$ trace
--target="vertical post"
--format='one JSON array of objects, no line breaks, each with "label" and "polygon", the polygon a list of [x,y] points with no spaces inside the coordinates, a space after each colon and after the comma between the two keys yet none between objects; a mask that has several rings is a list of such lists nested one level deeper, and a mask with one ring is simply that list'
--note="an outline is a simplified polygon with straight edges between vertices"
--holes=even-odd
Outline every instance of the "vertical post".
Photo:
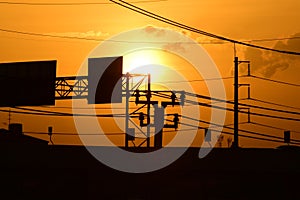
[{"label": "vertical post", "polygon": [[11,109],[9,108],[8,122],[8,128],[11,122]]},{"label": "vertical post", "polygon": [[149,73],[148,75],[148,86],[147,91],[148,89],[147,96],[147,146],[149,149],[150,145],[150,109],[151,93],[151,77]]},{"label": "vertical post", "polygon": [[53,141],[52,140],[52,136],[53,132],[52,134],[53,129],[54,128],[50,126],[49,128],[48,126],[48,136],[49,134],[51,144],[54,145]]},{"label": "vertical post", "polygon": [[248,64],[248,76],[251,76],[250,67],[250,61]]},{"label": "vertical post", "polygon": [[238,70],[239,60],[238,62],[238,57],[235,57],[234,60],[234,139],[233,146],[234,148],[238,148],[239,147],[238,134],[238,125],[239,121],[238,116],[238,99],[239,95],[238,94],[239,90],[238,75],[239,75]]},{"label": "vertical post", "polygon": [[250,108],[248,108],[248,123],[251,123],[250,112]]},{"label": "vertical post", "polygon": [[164,118],[164,109],[166,108],[162,107],[164,106],[160,107],[159,108],[157,103],[154,107],[154,125],[155,129],[154,142],[154,147],[158,148],[162,148],[163,142],[163,136]]},{"label": "vertical post", "polygon": [[154,107],[154,119],[153,123],[155,128],[154,143],[154,147],[160,147],[160,133],[161,133],[160,131],[162,130],[162,126],[160,126],[162,120],[161,117],[160,109],[162,109],[158,107],[158,104],[155,104]]},{"label": "vertical post", "polygon": [[128,144],[129,138],[128,134],[129,128],[129,100],[130,96],[129,85],[130,74],[127,72],[125,77],[126,81],[126,103],[125,101],[126,106],[125,110],[126,114],[124,115],[126,115],[125,122],[125,132],[126,130],[125,139],[125,148],[128,148]]},{"label": "vertical post", "polygon": [[286,131],[284,131],[284,142],[288,144],[289,146],[290,142],[290,131],[288,130]]},{"label": "vertical post", "polygon": [[248,87],[248,99],[252,98],[250,96],[250,84]]}]

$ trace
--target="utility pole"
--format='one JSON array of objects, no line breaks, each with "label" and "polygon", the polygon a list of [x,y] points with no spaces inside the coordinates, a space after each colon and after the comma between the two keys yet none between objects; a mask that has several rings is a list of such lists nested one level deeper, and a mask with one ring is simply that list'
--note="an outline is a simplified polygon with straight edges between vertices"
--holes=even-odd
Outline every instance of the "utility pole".
[{"label": "utility pole", "polygon": [[129,100],[130,96],[129,85],[130,74],[128,73],[127,72],[125,76],[126,82],[126,112],[125,129],[126,132],[125,137],[125,148],[128,148],[129,132]]},{"label": "utility pole", "polygon": [[151,98],[151,76],[152,75],[148,74],[148,82],[147,91],[148,89],[147,94],[147,140],[146,138],[147,142],[147,146],[149,149],[150,145],[150,114]]},{"label": "utility pole", "polygon": [[239,76],[238,70],[239,60],[238,62],[238,57],[235,57],[234,60],[234,137],[233,146],[234,148],[238,148],[239,147],[238,132],[238,127],[239,120],[238,111],[238,107],[239,89],[238,75]]},{"label": "utility pole", "polygon": [[[250,84],[239,84],[239,64],[242,63],[247,63],[248,65],[248,76],[250,76],[250,61],[239,61],[238,57],[236,55],[234,58],[234,140],[232,146],[234,148],[239,148],[239,140],[238,136],[239,126],[239,101],[238,103],[239,97],[239,87],[242,86],[247,86],[248,88],[248,99],[250,99]],[[248,107],[248,120],[250,123],[250,112]]]},{"label": "utility pole", "polygon": [[[159,101],[152,101],[151,80],[151,75],[149,74],[142,79],[135,86],[131,86],[132,89],[129,88],[130,84],[128,80],[136,75],[131,76],[128,72],[125,76],[125,81],[126,89],[126,112],[125,127],[126,131],[125,142],[125,148],[129,147],[128,141],[135,141],[135,129],[137,129],[141,132],[146,136],[145,140],[136,147],[139,147],[146,142],[147,149],[151,146],[150,141],[151,131],[151,127],[155,127],[154,143],[154,147],[158,148],[162,148],[163,140],[162,141],[163,132],[163,128],[175,128],[177,131],[179,120],[178,112],[174,114],[173,123],[175,124],[164,124],[165,108],[169,105],[176,106],[174,105],[179,105],[183,106],[185,99],[185,92],[181,90],[180,102],[176,96],[175,91],[155,91],[158,93],[171,93],[170,96],[166,94],[161,97],[171,99],[171,101],[161,101],[161,107],[158,106]],[[132,90],[135,97],[135,105],[142,104],[142,106],[138,108],[133,112],[129,113],[129,104]],[[141,91],[138,89],[143,81],[145,81],[147,85],[146,89]],[[132,116],[139,119],[139,128],[135,122],[130,120],[130,117]],[[155,107],[154,108],[154,120],[151,124],[151,106]],[[129,121],[136,127],[134,128],[129,128]],[[146,114],[140,111],[144,108],[147,109]],[[142,127],[146,127],[146,132],[142,131]],[[141,97],[146,97],[146,100],[142,99],[142,100],[138,99]],[[146,116],[146,123],[144,121]],[[140,74],[135,76],[141,76]],[[145,80],[147,76],[147,80]],[[134,142],[134,146],[136,146]]]}]

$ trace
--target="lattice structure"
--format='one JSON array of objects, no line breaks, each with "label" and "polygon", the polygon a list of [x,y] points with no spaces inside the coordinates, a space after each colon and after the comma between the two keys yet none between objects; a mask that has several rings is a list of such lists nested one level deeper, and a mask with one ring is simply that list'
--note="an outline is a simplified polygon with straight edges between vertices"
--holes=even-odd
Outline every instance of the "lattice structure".
[{"label": "lattice structure", "polygon": [[55,87],[55,99],[59,100],[62,99],[70,99],[74,98],[79,99],[87,98],[88,94],[88,83],[87,76],[72,76],[68,77],[58,77],[56,78]]},{"label": "lattice structure", "polygon": [[[170,105],[173,106],[179,105],[183,106],[185,95],[183,91],[165,91],[151,90],[151,83],[150,74],[147,75],[143,74],[131,74],[127,73],[122,75],[122,95],[125,99],[126,108],[125,109],[125,147],[130,147],[129,142],[131,142],[135,147],[136,145],[134,141],[138,138],[143,140],[137,146],[142,146],[145,142],[148,148],[150,147],[151,127],[154,127],[157,133],[154,137],[154,146],[160,148],[162,147],[162,142],[163,128],[173,128],[177,129],[179,119],[178,114],[174,114],[173,124],[165,124],[165,108]],[[55,99],[59,100],[68,99],[88,99],[88,76],[72,76],[70,77],[56,77],[55,90],[56,95]],[[162,101],[160,102],[152,100],[152,96],[154,96],[166,99],[168,101]],[[130,102],[134,102],[138,108],[130,112]],[[144,138],[136,137],[136,132],[143,134]],[[155,114],[152,117],[149,110],[153,109]],[[140,122],[138,125],[133,119],[138,118]],[[180,98],[176,98],[176,92],[181,94]],[[151,125],[151,117],[155,119]],[[146,126],[146,130],[141,129]]]}]

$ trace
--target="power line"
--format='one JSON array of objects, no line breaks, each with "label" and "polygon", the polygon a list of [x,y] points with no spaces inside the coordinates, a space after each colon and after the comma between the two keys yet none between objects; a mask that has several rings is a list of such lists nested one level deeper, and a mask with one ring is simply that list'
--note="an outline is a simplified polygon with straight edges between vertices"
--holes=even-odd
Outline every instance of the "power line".
[{"label": "power line", "polygon": [[9,113],[22,114],[32,115],[47,116],[63,116],[61,115],[56,115],[48,113],[36,113],[21,111],[9,110],[11,111],[7,110],[0,109],[0,112],[7,112],[5,113],[9,112],[7,113],[11,112]]},{"label": "power line", "polygon": [[[170,43],[168,42],[162,42],[142,41],[119,41],[107,39],[101,39],[93,38],[66,36],[68,37],[63,36],[47,34],[27,32],[23,32],[15,30],[3,29],[0,30],[0,31],[13,33],[18,34],[23,34],[35,36],[52,37],[54,37],[64,39],[68,39],[85,40],[93,42],[106,41],[116,42],[125,43],[146,43],[144,44],[151,43],[156,43],[161,44]],[[229,42],[225,43],[226,42],[207,41],[197,41],[198,44],[204,45],[208,45],[215,44],[215,45],[220,44],[229,44]],[[244,42],[259,41],[267,41],[274,40],[272,41],[280,40],[284,40],[284,38],[279,38],[278,39],[274,38],[272,39],[257,39],[244,41]],[[3,37],[11,39],[31,40],[36,41],[40,41],[40,39],[32,39],[19,37],[15,37],[1,36]],[[285,38],[286,39],[300,39],[300,37],[288,37],[290,38]],[[196,44],[193,42],[181,42],[179,43],[188,44]],[[60,41],[56,40],[58,41],[56,42],[62,42]]]},{"label": "power line", "polygon": [[[110,2],[75,2],[61,3],[57,3],[39,2],[40,3],[32,2],[11,2],[1,1],[0,4],[18,5],[38,6],[74,6],[91,5],[105,5],[114,4]],[[168,0],[147,0],[143,1],[141,0],[139,1],[133,1],[130,3],[150,3],[166,1]]]},{"label": "power line", "polygon": [[[36,38],[32,39],[34,38],[29,38],[14,36],[16,37],[3,35],[1,37],[2,40],[3,38],[10,39],[24,40],[29,41],[39,41],[37,42],[44,41],[49,41],[46,39]],[[59,42],[70,43],[74,43],[71,41],[63,40],[65,41],[57,40],[53,40],[52,41]]]},{"label": "power line", "polygon": [[284,117],[271,115],[259,113],[252,112],[240,111],[242,110],[238,111],[241,113],[253,115],[262,117],[266,117],[271,118],[285,120],[294,121],[298,121],[299,123],[300,119],[292,118],[288,117]]},{"label": "power line", "polygon": [[273,126],[269,125],[268,125],[256,122],[250,122],[248,123],[260,126],[274,129],[279,130],[284,130],[282,131],[288,130],[292,131],[290,132],[300,133],[300,131],[298,131],[287,129],[276,127],[272,125]]},{"label": "power line", "polygon": [[[167,42],[161,41],[156,41],[158,42],[152,41],[136,41],[122,40],[104,39],[90,38],[86,37],[68,36],[58,35],[41,33],[31,32],[22,31],[9,29],[0,28],[0,31],[4,32],[17,34],[24,35],[34,36],[39,37],[46,37],[63,39],[82,40],[96,42],[105,41],[110,42],[121,43],[138,44],[136,43],[149,44],[167,44],[171,42],[169,41],[165,41]],[[196,42],[199,44],[224,44],[222,43],[217,43],[209,41],[205,42]],[[179,43],[190,44],[195,44],[195,42],[181,42]],[[29,40],[31,39],[21,38],[13,38],[16,39],[22,39]]]},{"label": "power line", "polygon": [[127,2],[120,0],[117,2],[113,0],[109,0],[112,2],[123,7],[138,13],[149,17],[154,19],[168,24],[174,26],[196,33],[210,37],[221,40],[230,42],[235,44],[239,44],[245,46],[271,51],[281,53],[295,55],[300,55],[300,52],[287,51],[270,48],[265,47],[251,44],[227,38],[210,33],[191,27],[174,21],[169,19],[153,13],[136,6]]},{"label": "power line", "polygon": [[[53,135],[70,136],[118,136],[126,134],[124,133],[116,133],[110,132],[111,133],[106,133],[100,134],[102,133],[87,134],[71,133],[59,132],[55,132],[57,133],[52,133]],[[264,138],[240,134],[238,135],[242,137],[254,139],[267,141],[274,142],[282,143],[282,140],[277,140]],[[31,134],[44,135],[48,135],[48,133],[46,132],[23,132],[26,134]],[[234,134],[229,132],[224,131],[220,132],[225,134],[232,135]],[[196,128],[200,129],[204,129],[201,127],[196,127]],[[212,129],[210,130],[215,131],[217,131],[218,130]],[[293,142],[290,144],[299,144]],[[210,122],[205,122],[208,123]]]},{"label": "power line", "polygon": [[262,77],[253,75],[249,75],[248,77],[250,77],[266,81],[273,82],[281,84],[283,84],[291,86],[300,87],[300,84],[293,83],[282,81],[280,81],[272,79]]},{"label": "power line", "polygon": [[[234,128],[227,126],[219,125],[221,124],[211,123],[203,120],[199,120],[192,118],[184,116],[181,117],[195,121],[201,122],[207,124],[212,124],[214,126],[225,128],[232,130],[234,130]],[[281,139],[281,137],[274,136],[266,134],[259,133],[251,131],[240,129],[238,131],[247,133],[251,134],[255,134],[260,136],[273,138],[276,139]]]},{"label": "power line", "polygon": [[[122,114],[98,114],[94,115],[88,114],[68,113],[62,112],[57,112],[41,110],[28,108],[14,107],[17,109],[26,110],[32,112],[16,111],[10,111],[11,113],[24,114],[38,115],[57,116],[77,116],[96,117],[124,117],[124,115]],[[253,112],[249,112],[241,110],[239,110],[240,113],[254,115],[264,117],[294,121],[300,121],[300,119],[288,117],[277,116],[266,114]],[[186,100],[187,103],[190,103],[194,105],[198,105],[206,107],[224,110],[230,111],[234,112],[234,109],[230,108],[223,107],[200,102],[195,102],[190,100]],[[223,101],[227,102],[226,100],[222,100],[201,95],[194,94],[190,93],[185,94],[195,96],[199,98],[204,97],[202,98],[214,100]],[[280,110],[275,109],[260,107],[259,108],[263,109],[279,111]],[[257,107],[258,109],[258,106],[256,106],[245,104],[240,104],[240,105]],[[7,110],[0,110],[0,112],[10,112]],[[284,112],[286,113],[288,111],[281,111],[279,112]]]},{"label": "power line", "polygon": [[[51,134],[55,135],[70,136],[81,136],[79,135],[86,136],[94,136],[99,135],[103,136],[118,135],[123,135],[126,133],[112,133],[114,132],[106,133],[95,133],[85,134],[73,133],[59,132],[55,132]],[[48,134],[47,132],[24,132],[22,133],[29,134],[45,135],[49,135]]]},{"label": "power line", "polygon": [[[238,131],[252,134],[260,135],[258,136],[268,137],[276,139],[281,139],[281,137],[273,136],[265,134],[255,132],[241,129]],[[29,114],[35,114],[40,115],[40,114],[44,115],[48,115],[59,114],[59,113],[54,112],[56,113],[49,112],[51,113],[44,112],[46,113],[26,113]],[[210,123],[203,120],[199,120],[184,116],[181,116],[188,119],[196,120],[196,121],[208,124],[210,124]],[[227,126],[223,126],[221,127],[226,128],[232,130],[234,129],[232,128]],[[106,117],[113,117],[110,115],[100,115],[103,117],[105,116]],[[220,126],[222,125],[211,123],[212,125],[216,126]],[[30,132],[33,134],[38,134],[38,132]],[[66,135],[66,133],[62,133],[61,135]],[[292,141],[297,141],[298,143],[298,140],[294,140]],[[277,129],[284,130],[280,128],[279,128]],[[14,112],[16,111],[12,111],[10,112]],[[23,114],[25,113],[23,112],[22,112]],[[38,111],[41,112],[43,111]],[[65,114],[64,112],[63,114]],[[58,115],[60,116],[62,115]]]},{"label": "power line", "polygon": [[[258,137],[252,136],[241,134],[239,134],[239,137],[243,137],[253,139],[266,141],[270,142],[283,143],[282,140],[271,139]],[[221,132],[225,134],[233,135],[233,133],[227,132],[223,131],[225,132]],[[299,143],[296,143],[292,142],[291,144],[299,145]]]},{"label": "power line", "polygon": [[299,112],[289,111],[277,109],[265,107],[254,105],[246,104],[242,103],[238,103],[239,106],[244,106],[246,107],[259,109],[271,111],[284,113],[289,114],[300,115],[300,113]]},{"label": "power line", "polygon": [[218,77],[220,78],[215,78],[199,79],[190,80],[182,81],[168,81],[154,82],[157,83],[175,83],[190,82],[199,82],[210,81],[225,80],[231,79],[235,77]]},{"label": "power line", "polygon": [[[274,139],[266,138],[251,136],[242,134],[239,133],[239,137],[249,138],[252,139],[258,140],[262,141],[261,140],[270,142],[283,143],[282,140],[278,140]],[[220,132],[223,134],[230,135],[234,135],[233,133],[225,131]],[[300,145],[300,143],[295,143],[293,142],[292,144]],[[213,129],[209,129],[213,131],[219,131],[214,129]]]},{"label": "power line", "polygon": [[[165,44],[171,42],[167,42],[159,41],[161,42],[145,41],[133,41],[117,40],[107,39],[89,38],[85,37],[69,36],[58,35],[39,33],[33,32],[17,31],[19,30],[6,29],[0,28],[0,31],[5,32],[17,34],[28,35],[33,36],[46,37],[50,37],[64,39],[69,39],[82,40],[98,42],[103,41],[115,42],[122,43],[146,43],[144,44],[150,43]],[[200,42],[196,42],[199,44],[204,44],[202,45],[209,44],[226,44],[222,42],[206,41],[202,41]],[[196,44],[193,42],[181,42],[179,43],[188,44]],[[18,39],[31,40],[33,39],[21,38],[16,38],[12,37],[12,39]],[[265,39],[260,39],[260,41],[263,41]],[[298,39],[298,37],[295,37],[294,39]],[[293,38],[289,38],[292,39],[293,39]]]},{"label": "power line", "polygon": [[[239,113],[241,113],[259,116],[263,117],[267,117],[271,118],[288,120],[295,121],[300,121],[300,119],[287,117],[278,116],[260,113],[243,111],[244,110],[239,110]],[[234,109],[230,108],[223,107],[200,102],[196,102],[188,100],[187,101],[186,99],[187,103],[191,103],[195,105],[197,105],[214,108],[224,110],[230,111],[234,112]],[[200,98],[201,98],[208,100],[212,100],[227,103],[233,104],[233,102],[232,101],[224,100],[207,96],[186,92],[186,95],[193,96]],[[262,109],[269,110],[286,113],[294,113],[294,112],[290,111],[286,111],[277,109],[263,107],[252,105],[239,103],[239,105],[247,106]],[[299,114],[300,114],[300,113],[295,112],[296,113]]]},{"label": "power line", "polygon": [[[188,30],[193,29],[189,31],[195,32],[209,37],[212,37],[232,43],[240,44],[246,46],[263,49],[264,50],[274,51],[276,52],[296,55],[300,55],[300,52],[296,52],[280,50],[259,46],[250,44],[240,41],[235,40],[212,34],[187,26],[173,21],[168,19],[152,13],[153,15],[169,21],[176,24],[171,24],[175,26],[185,26],[183,27],[178,27]],[[14,30],[4,29],[0,29],[0,31],[13,33],[26,35],[37,36],[50,37],[68,39],[77,39],[91,41],[104,41],[103,39],[87,38],[83,37],[69,36],[63,36],[47,34],[39,33],[27,32]],[[99,2],[99,3],[95,2],[89,3],[40,3],[18,2],[0,2],[0,4],[12,4],[35,5],[81,5],[104,4],[118,4],[131,10],[132,8],[123,5],[114,1],[110,0],[113,3],[103,3]],[[263,41],[269,41],[291,39],[299,39],[300,37],[289,37],[287,38],[279,38],[263,39],[259,39],[247,40],[248,42]],[[104,40],[106,41],[114,42],[133,43],[167,43],[165,42],[161,42],[133,41],[124,41],[110,40]],[[145,3],[154,2],[167,1],[165,0],[150,0],[148,1],[136,1],[130,3]],[[210,41],[211,42],[197,42],[200,44],[225,44],[223,43],[214,42]],[[169,24],[168,22],[156,18],[152,16],[146,15],[153,18],[162,21]],[[137,7],[127,2],[121,1],[122,2],[128,4],[137,8]],[[138,12],[145,15],[146,13]],[[134,11],[139,12],[138,11],[133,9]],[[151,13],[147,11],[144,10],[146,12]],[[181,43],[186,43],[185,41]],[[140,8],[139,9],[143,10]]]},{"label": "power line", "polygon": [[[40,3],[32,2],[13,2],[1,1],[0,4],[20,5],[42,6],[77,6],[84,5],[105,5],[114,4],[117,2],[75,2],[61,3],[57,3],[39,2]],[[285,40],[296,39],[300,39],[300,37],[295,36],[293,37],[273,38],[257,39],[245,40],[241,42],[257,42],[276,41]],[[142,1],[135,1],[127,2],[123,1],[123,3],[151,3],[167,1],[168,0],[148,0]],[[154,15],[165,19],[168,19],[158,15]],[[212,42],[208,43],[210,44],[214,43]],[[137,8],[139,7],[133,6]],[[144,9],[138,8],[142,10]],[[222,43],[218,43],[216,44],[220,44]],[[227,41],[230,42],[232,41]]]},{"label": "power line", "polygon": [[[288,117],[277,116],[273,115],[265,114],[261,113],[251,112],[241,110],[237,111],[240,113],[253,115],[263,117],[278,119],[283,120],[296,121],[300,121],[300,119]],[[194,105],[197,105],[211,108],[223,110],[234,112],[234,109],[225,107],[218,106],[200,102],[196,102],[188,100],[185,101],[188,103],[190,103]]]},{"label": "power line", "polygon": [[[56,112],[41,110],[25,108],[19,108],[19,107],[15,109],[28,110],[26,111],[6,110],[0,109],[0,112],[9,112],[19,114],[35,115],[40,116],[54,116],[59,117],[57,116],[64,117],[71,117],[75,116],[88,117],[104,117],[108,118],[115,117],[125,117],[125,115],[123,114],[94,114],[96,115],[88,114],[68,113],[60,112]],[[27,112],[30,111],[32,112]]]},{"label": "power line", "polygon": [[[251,134],[257,135],[265,137],[267,137],[275,139],[283,139],[282,137],[270,135],[261,133],[259,133],[247,130],[239,129],[238,131]],[[300,142],[300,140],[295,140],[295,139],[292,141],[299,142]],[[232,130],[233,130],[233,128],[229,128]]]},{"label": "power line", "polygon": [[279,106],[292,109],[300,110],[300,109],[299,107],[295,107],[282,104],[272,102],[268,101],[255,98],[248,98],[243,100],[251,100],[267,104]]},{"label": "power line", "polygon": [[[284,117],[280,116],[266,114],[240,110],[238,112],[240,113],[254,115],[262,117],[266,117],[270,118],[286,120],[295,121],[300,121],[300,119],[288,117]],[[234,112],[234,109],[210,104],[199,102],[195,102],[190,100],[186,100],[187,103],[190,103],[194,105],[198,105],[206,107],[229,111]],[[293,113],[295,112],[280,110],[276,109],[268,108],[257,106],[246,104],[240,104],[239,102],[239,105],[247,106],[267,110],[277,111],[278,112],[289,113],[289,112]],[[215,98],[208,97],[206,96],[189,93],[185,93],[188,95],[197,96],[195,97],[201,98],[201,97],[205,99],[212,100],[216,100],[222,102],[232,103],[231,101],[223,100]],[[300,113],[298,113],[296,114],[300,114]]]},{"label": "power line", "polygon": [[261,42],[276,41],[289,40],[300,39],[300,37],[298,36],[293,36],[295,37],[291,37],[275,38],[271,38],[259,39],[245,40],[242,42]]},{"label": "power line", "polygon": [[[83,37],[71,36],[67,36],[48,34],[32,32],[18,31],[19,30],[6,29],[0,28],[0,31],[10,33],[25,35],[43,37],[47,37],[65,39],[69,39],[82,40],[98,42],[101,41],[106,41],[120,43],[145,43],[145,44],[149,43],[154,44],[152,43],[163,44],[170,43],[169,41],[167,42],[162,42],[164,41],[159,42],[147,41],[131,41],[106,39],[100,39]],[[216,43],[205,42],[203,43],[198,43],[201,44],[214,44]],[[196,43],[188,42],[184,42],[182,43],[189,44],[194,44]]]},{"label": "power line", "polygon": [[[300,39],[300,37],[298,36],[292,36],[294,37],[290,37],[276,38],[269,38],[255,39],[241,40],[241,42],[245,42],[249,43],[254,42],[265,42],[276,41],[291,40],[295,40]],[[223,44],[228,43],[230,42],[213,42],[216,44]]]},{"label": "power line", "polygon": [[[85,37],[68,36],[63,36],[48,34],[39,33],[29,32],[19,31],[15,30],[5,29],[0,28],[0,31],[5,32],[18,34],[34,36],[47,37],[57,38],[68,39],[75,39],[91,41],[104,41],[104,39],[87,38]],[[115,42],[121,42],[119,41],[110,40],[108,41]]]},{"label": "power line", "polygon": [[[193,118],[185,116],[180,115],[182,116],[181,117],[191,120],[198,122],[207,124],[211,124],[211,125],[223,128],[228,128],[226,129],[234,130],[234,128],[226,126],[220,125],[221,124],[212,123],[202,120],[200,120]],[[259,133],[247,130],[239,129],[238,131],[251,134],[256,135],[262,136],[263,137],[267,137],[275,139],[282,139],[282,137],[275,136],[261,133]],[[300,142],[300,140],[293,139],[295,140],[292,141],[299,142]],[[296,144],[300,144],[300,143],[296,143]]]},{"label": "power line", "polygon": [[[241,137],[253,139],[266,141],[271,142],[283,143],[282,138],[279,138],[282,140],[267,138],[252,136],[241,134],[239,132],[239,136]],[[211,128],[209,129],[212,131],[214,131],[219,132],[223,134],[231,135],[235,135],[233,133],[222,130],[221,132],[218,130]],[[198,126],[199,127],[191,125],[179,122],[180,124],[196,128],[201,129],[205,129],[205,128]],[[292,142],[291,143],[291,144],[300,145],[300,143]],[[211,123],[207,122],[205,122],[209,124]]]},{"label": "power line", "polygon": [[[94,108],[86,107],[75,107],[59,106],[50,107],[46,106],[41,106],[42,108],[57,109],[67,109],[82,110],[91,110],[89,109],[94,110],[112,110],[117,109],[120,110],[118,109],[122,110],[126,108],[124,107],[98,107]],[[136,109],[139,107],[130,107],[132,108],[128,108],[131,109]]]},{"label": "power line", "polygon": [[28,108],[15,107],[13,108],[24,110],[38,112],[42,113],[51,114],[58,116],[79,116],[96,117],[125,117],[125,114],[94,114],[96,115],[88,114],[83,114],[73,113],[57,112],[41,110]]},{"label": "power line", "polygon": [[[300,121],[300,119],[295,118],[278,116],[260,113],[244,111],[243,110],[239,110],[239,113],[254,115],[264,117],[279,119],[295,121]],[[225,107],[218,106],[200,102],[196,102],[188,100],[185,101],[188,103],[190,103],[194,105],[198,105],[206,107],[214,108],[224,110],[230,111],[234,112],[234,109]],[[269,108],[258,106],[246,104],[239,103],[239,105],[251,107],[256,108],[273,111],[286,113],[289,114],[294,113],[292,114],[297,114],[299,115],[300,113],[297,112],[287,111],[277,109]],[[222,102],[233,104],[233,102],[216,98],[214,98],[202,95],[190,93],[187,92],[186,95],[194,96],[200,98]]]}]

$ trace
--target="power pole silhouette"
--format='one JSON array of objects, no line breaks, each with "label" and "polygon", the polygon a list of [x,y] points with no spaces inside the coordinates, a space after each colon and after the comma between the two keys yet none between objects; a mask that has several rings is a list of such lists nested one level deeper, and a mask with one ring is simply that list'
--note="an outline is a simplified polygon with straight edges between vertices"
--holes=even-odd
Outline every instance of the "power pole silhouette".
[{"label": "power pole silhouette", "polygon": [[151,99],[151,76],[152,75],[148,74],[147,91],[147,97],[146,95],[147,101],[147,140],[146,138],[147,144],[148,149],[150,146],[150,115]]},{"label": "power pole silhouette", "polygon": [[[240,63],[247,63],[248,65],[248,77],[250,74],[250,61],[239,61],[238,57],[236,55],[234,58],[234,140],[232,146],[234,148],[239,148],[239,138],[238,134],[239,128],[239,87],[242,86],[247,86],[248,88],[248,98],[250,98],[250,84],[239,84],[239,70],[238,68]],[[248,110],[248,121],[249,119],[250,113]]]},{"label": "power pole silhouette", "polygon": [[234,60],[234,137],[233,146],[234,148],[238,148],[239,147],[238,132],[238,128],[239,128],[238,124],[239,122],[238,107],[239,89],[238,74],[239,76],[238,69],[238,63],[239,65],[238,57],[235,57]]},{"label": "power pole silhouette", "polygon": [[[126,73],[125,78],[126,84],[125,88],[126,86],[126,97],[125,95],[126,101],[125,100],[126,104],[126,116],[125,125],[126,133],[130,132],[129,131],[129,103],[130,94],[129,87],[130,74],[128,73]],[[125,147],[128,148],[129,135],[127,134],[125,134]]]}]

